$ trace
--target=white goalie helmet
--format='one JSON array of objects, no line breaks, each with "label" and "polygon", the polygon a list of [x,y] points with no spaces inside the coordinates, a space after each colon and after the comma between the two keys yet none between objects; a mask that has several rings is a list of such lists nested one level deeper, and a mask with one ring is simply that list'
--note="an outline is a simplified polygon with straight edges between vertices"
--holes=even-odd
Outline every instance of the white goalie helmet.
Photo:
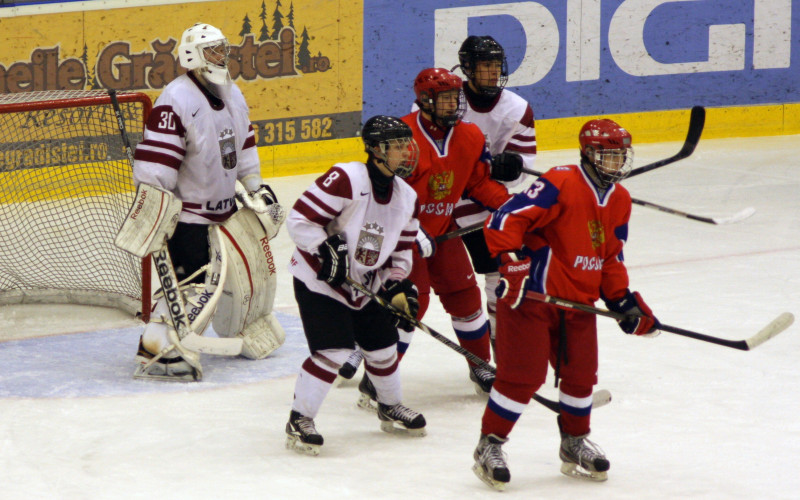
[{"label": "white goalie helmet", "polygon": [[229,46],[227,38],[219,29],[204,23],[197,23],[183,32],[178,50],[180,63],[188,70],[199,69],[203,77],[210,82],[219,85],[224,85],[231,82],[227,66],[229,51]]}]

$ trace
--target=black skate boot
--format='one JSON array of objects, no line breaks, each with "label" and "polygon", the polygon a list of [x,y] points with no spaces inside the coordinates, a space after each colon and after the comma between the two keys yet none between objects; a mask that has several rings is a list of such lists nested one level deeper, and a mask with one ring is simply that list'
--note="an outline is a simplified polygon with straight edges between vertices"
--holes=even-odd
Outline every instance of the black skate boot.
[{"label": "black skate boot", "polygon": [[286,432],[287,436],[286,443],[286,448],[310,455],[318,456],[324,441],[322,436],[316,431],[314,422],[312,418],[304,416],[297,411],[291,411],[289,419],[286,425]]},{"label": "black skate boot", "polygon": [[350,356],[344,364],[340,368],[338,372],[339,376],[345,379],[349,380],[353,378],[359,367],[362,361],[363,357],[361,350],[357,348]]},{"label": "black skate boot", "polygon": [[358,407],[369,411],[377,411],[377,393],[375,388],[368,376],[366,372],[365,372],[361,381],[358,387],[360,394],[357,404]]},{"label": "black skate boot", "polygon": [[567,476],[596,481],[607,481],[607,472],[610,467],[610,462],[598,446],[587,438],[588,434],[573,436],[567,434],[562,431],[560,435],[562,439],[559,454],[562,461],[561,472]]},{"label": "black skate boot", "polygon": [[381,422],[381,430],[388,433],[400,434],[404,434],[415,437],[421,437],[426,435],[426,422],[423,415],[400,404],[392,405],[385,405],[378,402],[378,417]]},{"label": "black skate boot", "polygon": [[488,396],[491,390],[496,375],[489,370],[480,366],[471,366],[469,375],[470,379],[474,384],[476,393],[480,396]]},{"label": "black skate boot", "polygon": [[501,492],[510,480],[510,473],[506,461],[506,454],[502,451],[501,446],[508,441],[494,434],[484,435],[482,434],[473,455],[475,462],[472,468],[477,477],[491,487]]}]

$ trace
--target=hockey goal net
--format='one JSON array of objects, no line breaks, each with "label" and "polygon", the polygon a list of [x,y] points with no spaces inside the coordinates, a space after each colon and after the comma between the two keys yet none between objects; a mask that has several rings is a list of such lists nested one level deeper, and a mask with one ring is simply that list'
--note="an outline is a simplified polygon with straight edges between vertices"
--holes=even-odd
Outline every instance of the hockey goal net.
[{"label": "hockey goal net", "polygon": [[[115,307],[148,319],[150,298],[150,265],[117,248],[112,242],[135,196],[131,166],[124,149],[114,110],[107,91],[42,91],[0,95],[0,304],[43,303],[70,303]],[[117,96],[132,147],[141,140],[144,122],[151,108],[150,98],[143,93],[121,92]]]}]

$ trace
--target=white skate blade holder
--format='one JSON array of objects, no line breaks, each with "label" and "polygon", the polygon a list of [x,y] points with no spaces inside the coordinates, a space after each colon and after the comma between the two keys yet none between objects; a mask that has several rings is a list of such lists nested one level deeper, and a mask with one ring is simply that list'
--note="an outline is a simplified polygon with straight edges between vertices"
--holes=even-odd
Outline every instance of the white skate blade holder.
[{"label": "white skate blade holder", "polygon": [[607,471],[599,472],[593,472],[585,469],[572,462],[562,462],[561,469],[560,469],[562,473],[570,477],[598,482],[606,481],[608,478]]},{"label": "white skate blade holder", "polygon": [[295,451],[296,452],[312,456],[319,456],[322,446],[313,444],[303,443],[301,439],[297,436],[293,436],[287,435],[285,445],[286,449]]},{"label": "white skate blade holder", "polygon": [[484,469],[479,464],[475,463],[472,468],[473,471],[478,478],[486,484],[492,488],[498,491],[504,491],[508,483],[500,481],[497,481],[490,477]]},{"label": "white skate blade holder", "polygon": [[386,433],[411,437],[423,437],[427,435],[426,429],[424,427],[419,429],[408,429],[400,423],[395,421],[381,421],[381,430]]}]

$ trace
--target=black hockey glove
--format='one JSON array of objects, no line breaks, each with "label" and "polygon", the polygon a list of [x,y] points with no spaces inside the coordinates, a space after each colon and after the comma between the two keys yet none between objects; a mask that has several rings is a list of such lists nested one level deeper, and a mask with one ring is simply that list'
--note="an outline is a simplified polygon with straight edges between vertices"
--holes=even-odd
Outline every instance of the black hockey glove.
[{"label": "black hockey glove", "polygon": [[251,195],[255,196],[260,196],[268,206],[273,204],[278,203],[277,197],[269,185],[263,184]]},{"label": "black hockey glove", "polygon": [[341,235],[337,234],[331,236],[322,244],[317,248],[322,260],[322,265],[317,274],[317,279],[327,282],[332,287],[339,287],[346,279],[349,273],[349,268],[348,247],[347,243]]},{"label": "black hockey glove", "polygon": [[[404,279],[400,281],[396,280],[387,280],[378,295],[385,300],[411,317],[416,319],[419,310],[418,291],[415,285],[409,279]],[[413,332],[415,327],[408,319],[392,314],[393,325],[407,332]]]},{"label": "black hockey glove", "polygon": [[619,326],[625,333],[640,336],[646,336],[651,337],[656,336],[660,333],[659,329],[661,325],[654,315],[651,309],[644,301],[639,293],[627,290],[625,295],[619,299],[615,300],[604,300],[609,310],[626,315],[626,318],[618,321]]},{"label": "black hockey glove", "polygon": [[490,178],[500,181],[513,181],[519,178],[522,172],[523,166],[522,157],[517,153],[506,151],[493,157],[491,163],[491,169]]}]

